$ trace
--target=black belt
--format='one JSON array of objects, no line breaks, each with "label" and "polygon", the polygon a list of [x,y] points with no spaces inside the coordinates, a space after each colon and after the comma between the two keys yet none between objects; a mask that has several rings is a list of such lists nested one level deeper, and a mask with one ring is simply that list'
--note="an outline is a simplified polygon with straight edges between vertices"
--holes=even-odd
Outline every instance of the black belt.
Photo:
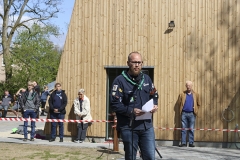
[{"label": "black belt", "polygon": [[193,113],[193,111],[183,111],[181,112],[189,113]]}]

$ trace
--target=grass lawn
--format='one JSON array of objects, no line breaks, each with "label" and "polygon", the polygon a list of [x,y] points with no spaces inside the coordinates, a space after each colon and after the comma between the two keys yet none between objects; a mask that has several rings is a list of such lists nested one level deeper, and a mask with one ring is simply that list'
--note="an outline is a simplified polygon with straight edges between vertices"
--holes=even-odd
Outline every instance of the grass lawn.
[{"label": "grass lawn", "polygon": [[76,147],[56,146],[33,144],[29,144],[7,143],[0,143],[1,156],[0,157],[1,160],[92,160],[96,159],[103,160],[111,160],[120,158],[124,157],[124,153],[123,151],[117,152],[113,152],[112,149],[104,148],[88,148]]}]

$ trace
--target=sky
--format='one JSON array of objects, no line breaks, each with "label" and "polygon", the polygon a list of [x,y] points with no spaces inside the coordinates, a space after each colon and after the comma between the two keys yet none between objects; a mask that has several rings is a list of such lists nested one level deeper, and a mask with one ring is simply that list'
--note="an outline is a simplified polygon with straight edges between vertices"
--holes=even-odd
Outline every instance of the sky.
[{"label": "sky", "polygon": [[66,37],[68,30],[68,26],[70,23],[70,21],[74,5],[75,0],[63,0],[62,4],[59,7],[61,11],[57,14],[57,17],[59,18],[55,18],[51,19],[50,23],[57,25],[59,27],[59,31],[61,34],[61,36],[57,37],[51,37],[51,39],[55,45],[57,45],[62,48],[64,45]]}]

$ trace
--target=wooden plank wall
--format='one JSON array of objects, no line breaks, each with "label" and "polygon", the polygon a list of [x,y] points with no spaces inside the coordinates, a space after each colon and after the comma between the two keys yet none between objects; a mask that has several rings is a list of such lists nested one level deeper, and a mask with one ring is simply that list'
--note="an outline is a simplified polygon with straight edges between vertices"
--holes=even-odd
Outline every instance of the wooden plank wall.
[{"label": "wooden plank wall", "polygon": [[[154,126],[159,127],[180,127],[180,121],[179,110],[176,104],[179,93],[185,89],[185,80],[192,80],[194,83],[194,90],[200,93],[202,105],[196,123],[196,128],[227,128],[232,129],[240,120],[239,112],[240,100],[239,76],[240,72],[240,1],[236,0],[76,0],[57,78],[57,82],[62,82],[62,87],[66,90],[69,100],[67,108],[67,117],[71,119],[74,117],[71,109],[73,101],[77,94],[78,88],[85,88],[86,94],[91,99],[91,111],[93,118],[102,120],[106,119],[106,86],[107,76],[104,66],[108,65],[117,66],[126,66],[127,56],[131,51],[139,51],[143,55],[144,65],[149,66],[154,66],[154,82],[159,91],[160,96],[159,103],[160,108],[158,112],[154,117]],[[196,131],[196,141],[217,141],[222,142],[233,141],[234,132]],[[163,140],[179,140],[181,131],[163,130],[156,129],[156,138]],[[101,137],[105,137],[105,123],[96,123],[91,128],[91,135]],[[235,113],[235,117],[233,121],[227,122],[222,119],[222,111],[228,107]],[[75,124],[65,123],[65,135],[76,135],[76,130]],[[168,23],[173,19],[176,26],[172,31],[168,29]],[[232,114],[226,114],[227,118],[231,118]]]}]

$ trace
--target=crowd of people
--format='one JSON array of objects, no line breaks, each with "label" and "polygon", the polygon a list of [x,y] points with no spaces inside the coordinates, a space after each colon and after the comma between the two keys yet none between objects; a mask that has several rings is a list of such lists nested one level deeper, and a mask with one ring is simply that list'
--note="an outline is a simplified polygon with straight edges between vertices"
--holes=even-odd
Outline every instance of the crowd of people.
[{"label": "crowd of people", "polygon": [[[124,145],[125,157],[126,160],[136,159],[136,154],[138,149],[140,147],[142,159],[155,160],[155,136],[152,118],[154,113],[156,113],[158,109],[158,93],[150,77],[146,74],[142,72],[142,67],[143,63],[141,54],[137,52],[133,52],[128,55],[127,64],[129,68],[116,77],[113,83],[110,95],[111,106],[117,117],[117,129],[120,133]],[[64,119],[66,114],[67,98],[65,91],[61,89],[61,83],[55,83],[55,90],[50,94],[46,86],[41,94],[40,89],[36,82],[28,82],[28,86],[27,89],[20,88],[14,96],[15,98],[15,104],[12,108],[16,116],[18,116],[15,111],[21,108],[23,117],[26,118],[38,118],[40,105],[44,108],[46,104],[47,98],[49,95],[50,97],[48,101],[49,105],[49,113],[51,119]],[[200,105],[199,94],[192,89],[193,83],[190,81],[186,81],[186,90],[179,94],[178,102],[181,118],[182,128],[192,128],[189,132],[189,147],[194,147],[194,133],[195,121]],[[90,113],[90,100],[85,94],[85,90],[81,88],[78,92],[78,96],[74,101],[74,112],[77,120],[92,120],[92,117]],[[51,122],[51,135],[49,142],[55,141],[56,137],[56,128],[58,123],[59,129],[59,134],[60,142],[63,142],[64,132],[64,127],[63,122],[55,122]],[[86,137],[86,133],[89,123],[87,122],[77,123],[77,137],[74,143],[82,143]],[[0,109],[5,109],[2,117],[6,117],[8,107],[14,100],[6,89],[0,102],[1,104]],[[181,130],[181,143],[178,147],[183,147],[187,146],[186,136],[188,131],[184,129],[185,130]],[[35,122],[31,120],[31,134],[30,141],[34,141],[35,129]],[[23,141],[27,141],[27,128],[28,122],[24,120],[24,137]],[[142,110],[144,105],[148,105],[146,110]],[[41,111],[41,115],[44,115],[44,111]],[[147,111],[151,114],[146,115]]]},{"label": "crowd of people", "polygon": [[[8,109],[11,104],[15,104],[11,107],[12,112],[19,118],[18,111],[20,110],[23,118],[39,118],[39,115],[45,116],[44,112],[46,105],[48,99],[49,111],[48,111],[50,119],[63,119],[65,118],[67,102],[67,96],[64,90],[62,90],[60,82],[55,84],[55,89],[50,93],[47,86],[44,86],[43,90],[44,91],[40,92],[40,88],[36,81],[29,81],[27,85],[27,89],[21,87],[13,97],[12,97],[6,89],[3,96],[0,102],[0,109],[4,109],[4,114],[1,116],[4,118],[6,117]],[[85,94],[85,90],[81,88],[78,92],[78,97],[74,101],[74,111],[77,120],[87,120],[89,121],[93,119],[90,113],[90,102],[89,98]],[[60,141],[58,142],[63,142],[64,132],[64,127],[63,122],[56,122],[51,122],[51,133],[50,137],[49,142],[55,141],[56,137],[56,128],[58,123],[59,129],[59,135]],[[87,129],[89,125],[89,122],[77,123],[77,139],[73,142],[77,143],[81,143],[85,140],[86,136]],[[27,128],[28,124],[28,121],[24,121],[23,131],[24,135],[23,141],[28,141],[28,132]],[[30,141],[34,141],[35,131],[35,121],[31,121]]]}]

